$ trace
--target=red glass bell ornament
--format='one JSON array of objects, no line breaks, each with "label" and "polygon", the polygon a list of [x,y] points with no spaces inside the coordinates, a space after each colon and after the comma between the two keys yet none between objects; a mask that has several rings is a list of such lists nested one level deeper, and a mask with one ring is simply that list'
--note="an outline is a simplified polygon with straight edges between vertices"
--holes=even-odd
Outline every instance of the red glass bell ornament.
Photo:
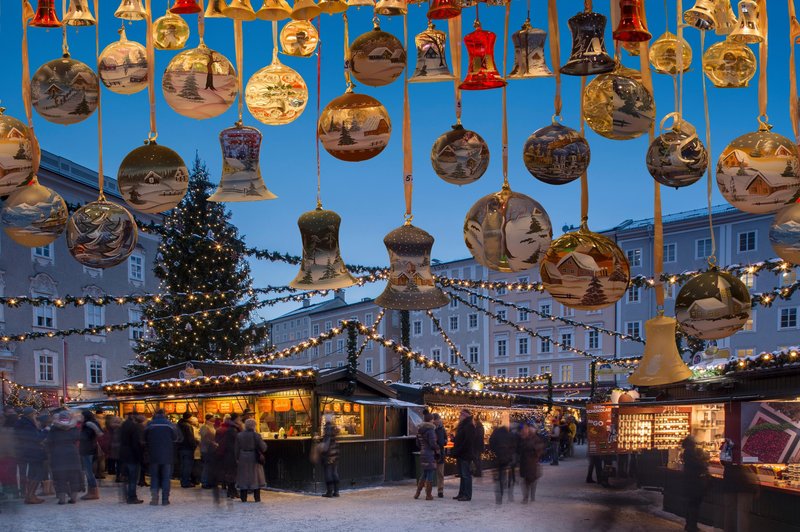
[{"label": "red glass bell ornament", "polygon": [[36,13],[34,17],[30,22],[29,25],[33,27],[41,27],[46,28],[61,27],[62,23],[59,20],[54,6],[55,0],[39,0]]},{"label": "red glass bell ornament", "polygon": [[476,20],[474,26],[476,30],[465,36],[463,40],[469,55],[469,65],[467,74],[464,80],[458,87],[462,90],[483,90],[504,87],[507,83],[499,73],[496,66],[493,55],[496,36],[493,32],[484,30],[480,27],[480,22]]},{"label": "red glass bell ornament", "polygon": [[202,9],[195,0],[176,0],[172,8],[170,8],[170,12],[177,14],[193,14],[198,13],[202,11]]},{"label": "red glass bell ornament", "polygon": [[437,19],[437,20],[454,18],[459,16],[462,12],[457,0],[431,0],[427,15],[427,19]]},{"label": "red glass bell ornament", "polygon": [[614,40],[625,42],[640,42],[649,41],[652,37],[651,33],[647,30],[643,6],[643,0],[619,0],[620,15],[619,24],[613,33]]}]

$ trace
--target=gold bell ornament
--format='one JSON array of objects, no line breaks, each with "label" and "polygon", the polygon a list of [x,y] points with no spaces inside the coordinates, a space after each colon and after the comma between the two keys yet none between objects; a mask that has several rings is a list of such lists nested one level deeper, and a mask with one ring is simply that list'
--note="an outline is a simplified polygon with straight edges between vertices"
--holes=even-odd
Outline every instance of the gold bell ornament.
[{"label": "gold bell ornament", "polygon": [[672,127],[655,138],[649,147],[646,156],[646,163],[648,170],[654,179],[663,185],[677,188],[691,185],[699,180],[704,174],[708,165],[708,153],[702,142],[697,135],[695,127],[687,121],[681,119],[677,113],[671,113],[662,120],[660,128],[663,130],[665,122],[670,118],[674,119]]},{"label": "gold bell ornament", "polygon": [[33,136],[31,130],[21,121],[11,116],[4,114],[5,108],[0,106],[0,196],[6,196],[19,189],[31,181],[34,177],[34,166],[38,166],[38,161],[34,161],[36,150],[36,140]]},{"label": "gold bell ornament", "polygon": [[478,263],[492,270],[503,272],[518,272],[528,270],[536,265],[550,246],[552,238],[552,227],[549,216],[540,203],[526,195],[512,191],[506,183],[500,191],[483,197],[472,206],[466,215],[463,228],[465,244],[472,255]]},{"label": "gold bell ornament", "polygon": [[72,26],[91,26],[96,24],[96,19],[92,14],[89,7],[88,0],[70,0],[69,8],[63,19],[64,24]]},{"label": "gold bell ornament", "polygon": [[215,117],[226,111],[235,101],[238,91],[238,81],[233,65],[225,56],[209,48],[201,42],[198,47],[177,54],[169,63],[162,78],[162,89],[166,101],[174,111],[184,116],[197,119],[203,119]]},{"label": "gold bell ornament", "polygon": [[299,117],[305,108],[308,100],[308,88],[301,75],[293,69],[281,63],[276,52],[271,64],[256,72],[247,83],[245,90],[245,99],[249,112],[259,121],[268,125],[284,125],[290,123]]},{"label": "gold bell ornament", "polygon": [[741,0],[739,3],[739,10],[738,25],[730,34],[730,38],[736,42],[747,44],[756,44],[764,41],[764,37],[760,28],[760,16],[758,4],[752,0]]},{"label": "gold bell ornament", "polygon": [[615,242],[604,236],[590,231],[584,220],[578,231],[567,233],[552,242],[540,265],[540,274],[545,289],[557,301],[567,307],[585,311],[598,310],[614,304],[624,295],[630,280],[630,268],[624,253]]},{"label": "gold bell ornament", "polygon": [[669,384],[685,380],[692,376],[692,372],[683,361],[678,351],[675,337],[677,329],[677,323],[675,319],[660,315],[645,322],[645,343],[644,354],[636,369],[628,378],[629,383],[636,386],[655,386]]},{"label": "gold bell ornament", "polygon": [[144,145],[133,150],[124,158],[119,167],[117,179],[120,193],[130,207],[140,212],[152,214],[165,212],[176,207],[184,197],[188,189],[189,173],[183,160],[176,152],[169,148],[158,144],[153,140],[147,140]]},{"label": "gold bell ornament", "polygon": [[92,114],[97,106],[99,91],[99,80],[94,71],[86,64],[70,58],[69,54],[65,54],[62,58],[53,60],[41,66],[33,75],[31,81],[31,97],[32,105],[41,116],[51,122],[64,125],[74,124],[84,120]]},{"label": "gold bell ornament", "polygon": [[72,256],[81,264],[93,268],[109,268],[124,262],[134,250],[138,239],[138,228],[132,215],[122,206],[103,200],[98,200],[86,204],[73,213],[67,222],[66,239],[68,249]]},{"label": "gold bell ornament", "polygon": [[709,271],[696,275],[681,287],[675,301],[675,314],[681,330],[685,333],[703,340],[715,340],[728,337],[745,327],[751,313],[751,300],[749,290],[740,279],[726,272],[713,267]]},{"label": "gold bell ornament", "polygon": [[273,21],[279,21],[291,17],[291,8],[285,0],[264,0],[262,7],[256,12],[256,15],[259,19]]},{"label": "gold bell ornament", "polygon": [[384,308],[395,310],[425,310],[442,307],[450,302],[448,296],[436,285],[431,269],[431,251],[435,240],[429,233],[406,222],[404,225],[388,233],[384,239],[390,261],[390,269],[386,288],[375,300],[376,304]]},{"label": "gold bell ornament", "polygon": [[739,210],[754,214],[774,213],[790,202],[800,197],[800,163],[797,146],[784,136],[771,132],[772,126],[760,120],[758,131],[743,135],[733,140],[721,153],[718,161],[716,179],[720,191],[727,201]]},{"label": "gold bell ornament", "polygon": [[190,33],[190,29],[188,25],[181,16],[172,13],[168,10],[165,15],[155,20],[152,26],[152,35],[154,47],[160,50],[178,50],[183,48],[188,40]]},{"label": "gold bell ornament", "polygon": [[223,157],[223,168],[220,183],[215,193],[209,197],[209,201],[218,202],[238,202],[268,200],[278,198],[266,186],[263,180],[260,169],[260,150],[263,137],[259,130],[252,127],[244,126],[239,122],[232,127],[223,130],[219,136]]},{"label": "gold bell ornament", "polygon": [[438,177],[451,184],[462,185],[477,181],[487,170],[490,160],[490,152],[487,144],[478,133],[464,128],[461,124],[453,125],[451,130],[438,137],[434,143],[431,152],[431,162],[434,170]]},{"label": "gold bell ornament", "polygon": [[702,31],[706,31],[715,29],[716,23],[715,18],[716,0],[697,0],[694,6],[683,13],[683,17],[684,21],[687,25],[692,26]]},{"label": "gold bell ornament", "polygon": [[368,7],[375,8],[375,0],[347,0],[348,7],[354,7],[358,8],[363,7]]},{"label": "gold bell ornament", "polygon": [[647,132],[655,118],[655,102],[652,94],[641,82],[641,72],[619,65],[611,73],[599,75],[587,85],[583,95],[583,105],[586,122],[592,130],[604,137],[617,140],[626,140],[636,138]]},{"label": "gold bell ornament", "polygon": [[401,16],[407,14],[407,4],[406,0],[378,0],[375,5],[375,13],[379,15],[388,16]]},{"label": "gold bell ornament", "polygon": [[514,48],[514,66],[507,79],[520,79],[546,77],[554,76],[552,72],[548,67],[544,57],[544,48],[547,32],[541,29],[532,27],[528,17],[520,29],[512,34],[511,38]]},{"label": "gold bell ornament", "polygon": [[795,200],[777,212],[774,220],[769,229],[769,239],[774,251],[780,258],[789,263],[800,267],[800,200]]},{"label": "gold bell ornament", "polygon": [[427,29],[415,36],[415,42],[417,53],[417,60],[414,74],[409,78],[408,82],[422,82],[451,81],[455,79],[449,68],[446,58],[446,34],[436,29],[433,23],[429,20]]},{"label": "gold bell ornament", "polygon": [[560,72],[567,75],[584,76],[611,72],[615,66],[614,60],[606,52],[604,37],[606,22],[606,17],[600,13],[592,12],[581,12],[570,18],[568,22],[572,35],[572,49],[570,59],[561,67]]},{"label": "gold bell ornament", "polygon": [[757,69],[757,58],[747,45],[734,41],[729,37],[724,41],[716,43],[707,49],[703,56],[703,72],[716,88],[740,88],[747,87],[751,79],[755,76]]},{"label": "gold bell ornament", "polygon": [[714,12],[715,32],[718,35],[729,35],[737,27],[738,21],[731,4],[731,0],[717,0],[715,6]]},{"label": "gold bell ornament", "polygon": [[224,11],[227,7],[227,3],[223,0],[210,0],[204,14],[204,18],[224,18],[225,16]]},{"label": "gold bell ornament", "polygon": [[376,87],[384,86],[396,80],[403,72],[406,66],[407,58],[402,42],[390,33],[382,31],[377,22],[376,18],[373,30],[357,37],[350,46],[351,66],[350,70],[353,76],[358,81],[365,85]]},{"label": "gold bell ornament", "polygon": [[256,13],[251,4],[250,0],[230,0],[227,8],[223,9],[223,15],[228,18],[244,21],[252,21],[256,19]]},{"label": "gold bell ornament", "polygon": [[679,54],[682,55],[682,64],[684,73],[689,70],[692,58],[692,53],[690,45],[685,39],[679,40],[677,36],[668,31],[659,37],[650,45],[648,58],[651,65],[656,72],[663,74],[675,75],[679,73]]},{"label": "gold bell ornament", "polygon": [[121,35],[118,41],[107,46],[101,53],[98,59],[98,67],[99,77],[104,86],[111,91],[120,94],[133,94],[145,89],[148,84],[148,61],[145,47],[139,43],[127,39],[124,27],[117,31]]},{"label": "gold bell ornament", "polygon": [[28,185],[18,189],[5,200],[0,211],[0,221],[6,234],[15,242],[26,247],[35,247],[48,245],[56,239],[65,229],[68,218],[68,212],[66,204],[61,196],[52,190],[39,184],[36,179]]},{"label": "gold bell ornament", "polygon": [[333,290],[345,288],[355,285],[357,281],[349,272],[340,254],[339,237],[341,218],[335,211],[325,210],[319,205],[316,210],[305,212],[298,218],[298,225],[302,239],[303,251],[300,269],[295,279],[288,285],[293,288],[307,290]]},{"label": "gold bell ornament", "polygon": [[577,131],[553,120],[552,124],[535,131],[526,141],[523,150],[523,161],[527,169],[533,177],[551,185],[561,185],[571,182],[581,176],[588,168],[591,157],[589,144],[583,136]]},{"label": "gold bell ornament", "polygon": [[474,31],[466,35],[463,40],[469,54],[468,65],[468,70],[464,80],[459,86],[459,90],[483,90],[503,87],[508,84],[499,73],[494,60],[494,48],[496,36],[493,32],[482,29],[479,21],[474,22]]},{"label": "gold bell ornament", "polygon": [[319,35],[314,25],[306,20],[294,20],[285,24],[280,33],[279,39],[284,54],[297,57],[308,57],[312,55],[316,49],[319,41]]},{"label": "gold bell ornament", "polygon": [[132,21],[145,20],[147,16],[147,12],[145,8],[142,4],[141,0],[122,0],[118,8],[114,14],[116,18]]},{"label": "gold bell ornament", "polygon": [[320,9],[313,0],[296,0],[291,13],[291,18],[295,20],[311,20],[320,14]]},{"label": "gold bell ornament", "polygon": [[388,144],[391,134],[391,120],[385,107],[373,97],[355,93],[349,88],[344,94],[331,101],[322,111],[318,125],[318,133],[324,149],[335,158],[345,161],[358,162],[370,159],[381,153]]},{"label": "gold bell ornament", "polygon": [[318,4],[319,9],[324,13],[331,15],[345,12],[348,8],[347,0],[320,0]]}]

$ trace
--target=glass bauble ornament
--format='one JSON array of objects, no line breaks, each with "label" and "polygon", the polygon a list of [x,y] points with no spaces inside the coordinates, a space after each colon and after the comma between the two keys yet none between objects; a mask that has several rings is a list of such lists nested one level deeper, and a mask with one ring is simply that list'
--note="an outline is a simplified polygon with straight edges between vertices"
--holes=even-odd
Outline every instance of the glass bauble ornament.
[{"label": "glass bauble ornament", "polygon": [[141,213],[161,213],[172,209],[178,205],[185,195],[188,188],[189,173],[182,158],[173,150],[151,140],[132,151],[125,157],[119,167],[117,179],[120,192],[128,205]]},{"label": "glass bauble ornament", "polygon": [[664,74],[675,75],[679,73],[679,51],[681,52],[682,58],[682,72],[686,72],[689,70],[692,58],[692,53],[690,45],[685,39],[679,40],[677,36],[668,31],[659,37],[650,45],[649,54],[649,61],[654,70],[659,73]]},{"label": "glass bauble ornament", "polygon": [[134,219],[126,209],[117,204],[102,200],[98,200],[85,205],[73,213],[67,224],[66,238],[69,251],[78,262],[91,268],[110,268],[125,261],[135,248],[138,236],[137,226]]},{"label": "glass bauble ornament", "polygon": [[746,44],[738,43],[728,38],[726,40],[710,46],[703,55],[703,70],[708,79],[718,88],[736,88],[747,87],[750,81],[755,75],[757,68],[756,56]]},{"label": "glass bauble ornament", "polygon": [[635,57],[639,57],[641,51],[640,47],[640,43],[636,42],[632,42],[622,41],[621,46],[630,56]]},{"label": "glass bauble ornament", "polygon": [[436,174],[446,182],[459,185],[467,184],[477,181],[487,170],[490,160],[490,152],[487,144],[480,135],[458,124],[453,126],[451,130],[438,137],[434,143],[431,152],[431,163]]},{"label": "glass bauble ornament", "polygon": [[18,244],[29,247],[45,246],[54,241],[65,229],[68,217],[68,212],[66,204],[61,196],[52,190],[35,181],[30,184],[17,190],[6,199],[0,211],[0,220],[7,235]]},{"label": "glass bauble ornament", "polygon": [[162,78],[162,88],[165,99],[172,109],[178,113],[189,118],[202,119],[215,117],[226,111],[235,101],[238,91],[238,85],[236,73],[232,64],[226,57],[201,43],[199,47],[179,53],[170,61]]},{"label": "glass bauble ornament", "polygon": [[346,288],[357,283],[356,279],[350,274],[340,254],[339,239],[339,230],[341,222],[341,218],[336,212],[324,209],[320,206],[315,210],[303,213],[298,220],[298,226],[301,233],[303,248],[303,254],[299,271],[294,280],[290,283],[291,287],[304,290],[339,289]]},{"label": "glass bauble ornament", "polygon": [[354,40],[350,47],[351,59],[351,73],[357,80],[365,85],[376,87],[384,86],[396,80],[403,72],[406,66],[407,57],[402,42],[393,35],[384,31],[376,24],[373,30],[361,35]]},{"label": "glass bauble ornament", "polygon": [[800,199],[786,206],[777,212],[769,231],[769,240],[775,252],[780,258],[789,263],[800,266]]},{"label": "glass bauble ornament", "polygon": [[760,121],[760,130],[737,137],[724,149],[719,158],[717,168],[717,183],[720,191],[727,201],[738,209],[749,213],[758,214],[773,213],[800,195],[800,162],[796,145],[786,137],[772,132],[769,124]]},{"label": "glass bauble ornament", "polygon": [[345,94],[334,99],[322,110],[318,125],[318,132],[323,146],[328,153],[342,161],[357,162],[367,160],[381,153],[388,143],[391,135],[391,122],[388,112],[382,104],[374,98],[348,90]]},{"label": "glass bauble ornament", "polygon": [[584,112],[586,121],[593,131],[607,138],[618,140],[626,140],[636,138],[647,132],[655,118],[655,102],[652,95],[641,82],[641,73],[621,65],[617,65],[613,72],[599,75],[587,85],[583,95]]},{"label": "glass bauble ornament", "polygon": [[564,234],[553,242],[541,262],[540,273],[544,288],[552,295],[555,300],[568,307],[588,311],[601,309],[612,305],[624,295],[630,280],[630,267],[624,254],[617,244],[605,236],[590,231],[585,223],[581,223],[580,230]]},{"label": "glass bauble ornament", "polygon": [[178,50],[183,49],[187,42],[190,34],[190,29],[188,25],[181,16],[172,13],[168,10],[165,15],[155,20],[152,26],[152,32],[153,44],[156,49],[163,50]]},{"label": "glass bauble ornament", "polygon": [[21,121],[13,117],[4,114],[5,108],[0,107],[0,196],[6,196],[29,182],[34,176],[34,166],[38,166],[38,161],[34,161],[36,148],[35,144],[36,140],[32,137],[31,130]]},{"label": "glass bauble ornament", "polygon": [[463,229],[466,246],[477,262],[490,269],[502,272],[520,272],[534,267],[540,260],[551,244],[552,236],[552,226],[548,215],[540,203],[526,195],[511,191],[507,184],[500,191],[483,197],[472,206],[466,216]]},{"label": "glass bauble ornament", "polygon": [[314,25],[307,20],[293,20],[284,25],[280,33],[279,39],[281,44],[282,51],[287,55],[298,57],[310,57],[315,51],[319,41],[319,35]]},{"label": "glass bauble ornament", "polygon": [[120,94],[133,94],[145,89],[148,84],[148,63],[146,49],[141,44],[127,39],[125,29],[121,27],[119,41],[108,45],[99,56],[98,65],[99,76],[104,86],[113,92]]},{"label": "glass bauble ornament", "polygon": [[682,286],[675,300],[675,314],[681,330],[687,334],[703,340],[714,340],[728,337],[742,329],[750,317],[751,307],[751,300],[748,288],[740,279],[726,272],[713,269],[697,275]]},{"label": "glass bauble ornament", "polygon": [[42,65],[33,75],[31,81],[31,91],[32,105],[41,116],[51,122],[64,125],[74,124],[83,121],[93,113],[97,106],[99,87],[99,81],[94,71],[86,64],[70,58],[69,54],[65,54],[62,58],[53,60]]},{"label": "glass bauble ornament", "polygon": [[259,121],[268,125],[284,125],[292,122],[300,116],[305,109],[308,99],[308,88],[301,75],[293,69],[281,63],[275,53],[272,63],[256,72],[247,83],[245,90],[245,99],[249,112]]},{"label": "glass bauble ornament", "polygon": [[646,155],[646,163],[648,170],[655,180],[663,185],[677,188],[690,185],[698,181],[706,171],[708,163],[708,154],[693,125],[686,121],[678,119],[676,114],[672,113],[664,118],[661,126],[669,118],[675,118],[672,128],[656,137],[650,145]]},{"label": "glass bauble ornament", "polygon": [[587,169],[590,162],[590,150],[589,145],[585,138],[577,131],[554,121],[551,125],[542,128],[531,134],[525,143],[523,150],[523,160],[526,167],[533,176],[543,182],[554,185],[566,184],[580,177]]}]

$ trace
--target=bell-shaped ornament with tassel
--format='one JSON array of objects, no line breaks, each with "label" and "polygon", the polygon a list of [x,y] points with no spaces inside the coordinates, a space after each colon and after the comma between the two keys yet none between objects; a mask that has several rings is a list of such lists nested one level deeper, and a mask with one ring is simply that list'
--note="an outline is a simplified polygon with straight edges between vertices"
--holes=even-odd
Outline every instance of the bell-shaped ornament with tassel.
[{"label": "bell-shaped ornament with tassel", "polygon": [[125,20],[134,21],[145,20],[147,16],[147,12],[141,0],[122,0],[118,8],[113,15],[116,17]]},{"label": "bell-shaped ornament with tassel", "polygon": [[741,0],[739,3],[739,12],[738,25],[730,34],[730,38],[735,42],[746,44],[756,44],[764,41],[764,36],[761,31],[760,26],[760,16],[758,4],[752,0]]},{"label": "bell-shaped ornament with tassel", "polygon": [[676,319],[660,315],[645,322],[645,335],[646,339],[643,357],[640,361],[636,369],[628,378],[628,382],[636,386],[656,386],[669,384],[682,381],[691,377],[692,372],[683,361],[678,351],[675,338],[677,327]]},{"label": "bell-shaped ornament with tassel", "polygon": [[570,59],[561,67],[560,72],[567,75],[584,76],[611,72],[615,66],[614,60],[606,52],[604,37],[606,22],[606,17],[600,13],[592,12],[581,12],[569,19],[568,23],[572,34],[573,41]]},{"label": "bell-shaped ornament with tassel", "polygon": [[207,6],[204,14],[204,18],[225,18],[224,10],[228,7],[225,0],[210,0]]},{"label": "bell-shaped ornament with tassel", "polygon": [[273,21],[278,21],[290,18],[291,14],[291,8],[285,0],[264,0],[263,4],[256,14],[259,19]]},{"label": "bell-shaped ornament with tassel", "polygon": [[493,32],[482,29],[477,19],[474,24],[475,30],[465,36],[463,40],[469,55],[468,72],[463,82],[458,87],[462,90],[483,90],[504,87],[507,83],[498,72],[494,59],[494,48],[496,36]]},{"label": "bell-shaped ornament with tassel", "polygon": [[61,27],[62,23],[58,18],[55,8],[55,0],[38,0],[37,9],[33,18],[29,23],[30,27],[52,28],[57,27]]},{"label": "bell-shaped ornament with tassel", "polygon": [[330,210],[323,210],[320,204],[315,210],[303,213],[298,220],[298,225],[302,239],[303,251],[300,270],[295,278],[289,285],[293,288],[307,290],[332,290],[346,288],[354,285],[358,282],[350,273],[341,257],[339,243],[339,230],[342,218],[335,212]]},{"label": "bell-shaped ornament with tassel", "polygon": [[415,41],[417,52],[417,62],[414,74],[409,78],[409,82],[453,81],[454,77],[450,70],[446,60],[446,33],[436,29],[432,22],[429,22],[427,29],[416,36]]},{"label": "bell-shaped ornament with tassel", "polygon": [[548,67],[544,57],[544,46],[547,34],[544,30],[531,27],[530,19],[526,19],[521,29],[512,34],[512,41],[514,48],[514,66],[508,77],[510,79],[517,79],[549,77],[554,75]]},{"label": "bell-shaped ornament with tassel", "polygon": [[239,122],[235,126],[223,130],[220,134],[220,140],[223,156],[223,169],[220,183],[215,193],[209,197],[209,201],[220,202],[238,202],[268,200],[278,197],[266,188],[260,172],[260,149],[263,136],[258,129],[243,125]]},{"label": "bell-shaped ornament with tassel", "polygon": [[91,26],[96,24],[96,19],[92,14],[89,7],[88,0],[70,0],[69,8],[63,19],[63,23],[72,26]]}]

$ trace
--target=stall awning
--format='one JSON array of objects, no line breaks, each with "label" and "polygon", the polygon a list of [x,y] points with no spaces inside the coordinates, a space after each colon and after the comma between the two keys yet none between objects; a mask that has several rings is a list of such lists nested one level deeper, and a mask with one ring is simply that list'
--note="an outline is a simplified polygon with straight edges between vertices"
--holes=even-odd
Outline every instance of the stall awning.
[{"label": "stall awning", "polygon": [[420,405],[415,403],[411,403],[391,398],[353,396],[325,395],[325,397],[350,402],[363,405],[378,406],[383,406],[393,408],[424,408],[424,405]]},{"label": "stall awning", "polygon": [[148,401],[157,400],[165,401],[176,400],[187,400],[213,398],[231,396],[243,396],[268,395],[277,392],[289,390],[297,390],[297,386],[282,387],[265,390],[233,391],[198,393],[185,393],[169,394],[121,396],[116,396],[110,399],[106,402]]}]

